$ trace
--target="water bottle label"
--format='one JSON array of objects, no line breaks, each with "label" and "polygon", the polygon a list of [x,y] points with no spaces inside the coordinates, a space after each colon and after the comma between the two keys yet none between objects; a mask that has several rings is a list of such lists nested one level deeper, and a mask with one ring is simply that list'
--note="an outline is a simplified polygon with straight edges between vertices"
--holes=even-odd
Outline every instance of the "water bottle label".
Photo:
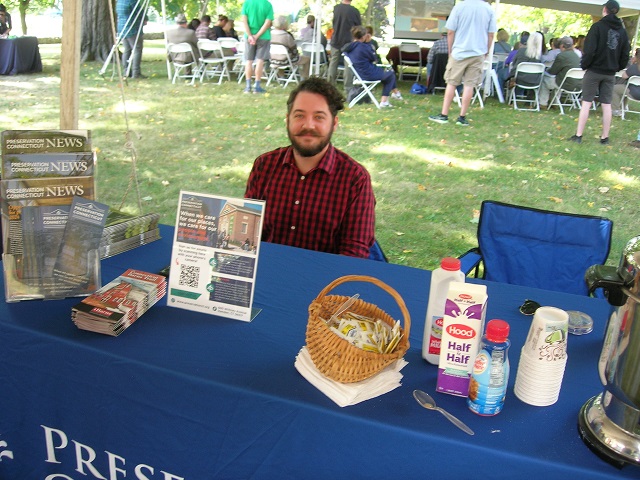
[{"label": "water bottle label", "polygon": [[428,351],[429,354],[440,355],[443,320],[443,316],[434,316],[432,319],[431,331],[429,340]]}]

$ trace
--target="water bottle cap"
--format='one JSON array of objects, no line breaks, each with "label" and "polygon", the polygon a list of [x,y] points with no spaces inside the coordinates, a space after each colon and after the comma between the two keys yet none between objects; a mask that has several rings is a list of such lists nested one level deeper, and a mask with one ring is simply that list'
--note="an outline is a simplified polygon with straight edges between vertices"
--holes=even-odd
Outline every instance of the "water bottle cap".
[{"label": "water bottle cap", "polygon": [[460,270],[461,264],[460,260],[457,258],[450,257],[446,257],[441,260],[441,268],[448,271],[453,271]]},{"label": "water bottle cap", "polygon": [[498,343],[500,342],[504,342],[508,337],[510,329],[509,325],[506,321],[498,319],[494,319],[487,322],[486,333],[487,340]]}]

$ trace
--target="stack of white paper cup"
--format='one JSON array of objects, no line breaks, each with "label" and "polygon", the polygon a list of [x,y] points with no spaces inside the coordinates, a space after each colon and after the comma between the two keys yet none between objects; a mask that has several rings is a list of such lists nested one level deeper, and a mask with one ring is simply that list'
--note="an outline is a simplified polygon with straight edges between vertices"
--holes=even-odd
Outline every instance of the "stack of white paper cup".
[{"label": "stack of white paper cup", "polygon": [[514,392],[519,399],[526,403],[536,406],[546,406],[554,404],[558,400],[567,359],[568,314],[563,310],[553,307],[540,307],[535,312],[528,336],[522,349],[514,388]]}]

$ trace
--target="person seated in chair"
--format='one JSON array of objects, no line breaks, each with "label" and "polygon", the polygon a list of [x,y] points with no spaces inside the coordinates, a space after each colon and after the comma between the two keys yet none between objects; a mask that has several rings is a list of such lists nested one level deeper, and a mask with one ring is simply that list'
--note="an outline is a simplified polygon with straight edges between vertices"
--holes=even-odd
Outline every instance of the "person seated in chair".
[{"label": "person seated in chair", "polygon": [[[622,114],[621,107],[623,94],[630,77],[635,76],[640,76],[640,48],[637,48],[635,54],[632,58],[629,66],[621,75],[622,82],[614,85],[612,101],[612,108],[613,116],[621,116]],[[640,86],[634,85],[630,85],[628,91],[633,99],[640,100]]]},{"label": "person seated in chair", "polygon": [[383,87],[380,104],[381,107],[390,107],[389,96],[391,93],[391,97],[402,101],[402,96],[396,85],[396,78],[395,73],[391,70],[386,70],[382,67],[377,66],[375,53],[369,44],[365,43],[367,32],[365,27],[361,26],[356,26],[351,29],[353,41],[345,46],[342,51],[346,55],[350,58],[356,71],[363,80],[371,81],[380,80]]},{"label": "person seated in chair", "polygon": [[[280,15],[274,21],[271,33],[271,44],[277,44],[285,46],[288,50],[288,54],[292,64],[298,66],[298,72],[303,80],[309,77],[310,57],[306,56],[300,56],[295,39],[292,34],[288,31],[289,27],[289,22],[286,16]],[[286,57],[283,55],[271,54],[271,64],[278,66],[286,66],[288,63]]]},{"label": "person seated in chair", "polygon": [[233,39],[239,40],[238,34],[237,33],[234,27],[234,21],[233,19],[229,19],[223,29],[225,33],[226,37],[235,38]]},{"label": "person seated in chair", "polygon": [[[193,57],[194,60],[199,57],[196,32],[188,27],[186,16],[183,14],[177,14],[175,21],[178,27],[167,30],[166,35],[167,42],[172,44],[187,43],[191,46]],[[169,60],[185,63],[191,61],[192,59],[187,53],[179,53]],[[192,69],[188,69],[189,75]]]},{"label": "person seated in chair", "polygon": [[255,160],[246,187],[245,198],[266,200],[262,240],[302,248],[336,254],[367,258],[374,243],[375,200],[369,174],[364,167],[331,144],[331,137],[338,124],[338,112],[344,109],[344,98],[337,88],[326,80],[314,76],[300,83],[288,98],[286,124],[291,145],[263,154]]},{"label": "person seated in chair", "polygon": [[448,54],[448,48],[447,31],[441,33],[441,38],[435,41],[429,50],[427,58],[427,78],[430,78],[434,60],[436,54]]},{"label": "person seated in chair", "polygon": [[210,26],[211,22],[211,17],[208,15],[203,15],[200,20],[200,24],[195,31],[196,36],[198,39],[202,39],[215,40],[216,38],[215,34],[213,30]]},{"label": "person seated in chair", "polygon": [[[518,64],[525,62],[541,63],[543,44],[543,38],[542,34],[538,32],[534,32],[528,39],[526,46],[520,48],[515,56],[508,78],[510,80],[514,78],[515,76]],[[540,80],[539,74],[530,73],[532,74],[520,74],[518,81],[525,86],[534,86],[538,84]]]},{"label": "person seated in chair", "polygon": [[5,4],[0,4],[0,35],[9,36],[12,28],[12,21],[10,13],[7,10]]},{"label": "person seated in chair", "polygon": [[8,36],[10,30],[8,27],[6,20],[5,12],[0,11],[0,36],[4,37]]},{"label": "person seated in chair", "polygon": [[219,38],[223,38],[227,36],[227,34],[224,28],[227,24],[229,20],[227,16],[223,15],[219,15],[217,23],[212,28],[216,39]]},{"label": "person seated in chair", "polygon": [[379,46],[377,41],[373,38],[375,33],[372,26],[365,26],[367,33],[365,39],[365,43],[369,44],[373,48],[376,58],[376,64],[381,64],[382,60],[379,54],[378,55],[378,50]]},{"label": "person seated in chair", "polygon": [[[307,25],[300,30],[299,34],[299,38],[301,42],[310,43],[316,43],[316,38],[314,38],[314,26],[316,23],[316,17],[313,15],[308,15],[306,19]],[[327,39],[324,34],[320,31],[320,42],[326,50],[327,43]]]},{"label": "person seated in chair", "polygon": [[[544,107],[548,104],[551,91],[558,89],[562,83],[569,69],[574,68],[580,68],[580,59],[574,50],[572,37],[565,36],[558,40],[561,53],[557,55],[551,66],[546,71],[540,88],[539,97],[540,105]],[[562,88],[566,90],[579,90],[581,86],[581,80],[573,79],[569,79]]]}]

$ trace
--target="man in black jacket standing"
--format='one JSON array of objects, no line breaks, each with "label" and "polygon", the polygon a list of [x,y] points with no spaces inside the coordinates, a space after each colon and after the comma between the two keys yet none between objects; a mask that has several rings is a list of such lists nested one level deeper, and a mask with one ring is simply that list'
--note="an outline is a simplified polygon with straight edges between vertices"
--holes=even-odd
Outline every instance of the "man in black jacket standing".
[{"label": "man in black jacket standing", "polygon": [[622,21],[616,16],[619,11],[620,6],[616,0],[608,0],[603,9],[603,18],[592,25],[586,37],[581,62],[582,69],[586,71],[583,81],[583,89],[581,109],[579,116],[576,134],[569,138],[569,140],[580,144],[593,100],[598,95],[602,110],[602,131],[600,139],[600,144],[609,144],[609,133],[612,117],[612,109],[611,105],[616,72],[626,68],[629,59],[630,43]]}]

